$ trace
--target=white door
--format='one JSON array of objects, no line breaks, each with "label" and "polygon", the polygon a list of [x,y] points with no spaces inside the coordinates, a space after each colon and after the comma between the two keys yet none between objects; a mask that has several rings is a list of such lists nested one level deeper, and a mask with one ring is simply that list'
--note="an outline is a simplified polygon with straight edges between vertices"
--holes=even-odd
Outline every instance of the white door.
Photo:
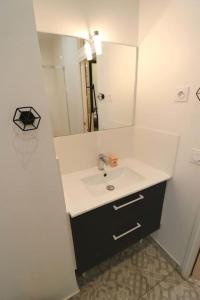
[{"label": "white door", "polygon": [[95,87],[97,96],[100,94],[104,94],[105,98],[102,100],[97,99],[99,118],[99,129],[105,129],[129,126],[133,125],[134,107],[135,79],[136,67],[136,48],[134,47],[123,45],[108,43],[104,42],[102,45],[103,54],[97,57],[97,70],[96,87]]}]

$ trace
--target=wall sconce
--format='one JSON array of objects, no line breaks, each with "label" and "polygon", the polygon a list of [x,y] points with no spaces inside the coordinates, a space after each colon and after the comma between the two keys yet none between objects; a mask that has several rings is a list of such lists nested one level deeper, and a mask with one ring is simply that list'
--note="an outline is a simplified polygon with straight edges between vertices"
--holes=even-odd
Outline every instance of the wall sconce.
[{"label": "wall sconce", "polygon": [[94,41],[94,46],[96,54],[97,55],[101,55],[102,53],[102,43],[100,38],[99,33],[98,31],[94,31],[94,35],[92,37],[93,43]]},{"label": "wall sconce", "polygon": [[86,40],[84,44],[84,48],[86,57],[88,61],[92,60],[93,56],[92,53],[92,49],[90,41],[88,41]]},{"label": "wall sconce", "polygon": [[99,33],[98,31],[94,31],[94,34],[90,36],[89,40],[85,40],[84,46],[85,52],[88,61],[93,59],[93,54],[92,47],[94,46],[95,51],[97,56],[102,54],[102,43],[100,38]]}]

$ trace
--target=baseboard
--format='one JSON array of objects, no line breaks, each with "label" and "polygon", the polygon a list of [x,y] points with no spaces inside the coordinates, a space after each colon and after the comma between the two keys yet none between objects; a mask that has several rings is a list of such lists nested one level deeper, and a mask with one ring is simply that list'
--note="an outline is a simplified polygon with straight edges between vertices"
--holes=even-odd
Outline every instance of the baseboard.
[{"label": "baseboard", "polygon": [[66,297],[61,300],[67,300],[76,295],[80,293],[80,290],[77,290],[77,291]]},{"label": "baseboard", "polygon": [[151,235],[151,237],[156,243],[166,254],[169,258],[176,266],[177,271],[181,272],[181,268],[180,265],[170,252],[158,241],[155,237]]}]

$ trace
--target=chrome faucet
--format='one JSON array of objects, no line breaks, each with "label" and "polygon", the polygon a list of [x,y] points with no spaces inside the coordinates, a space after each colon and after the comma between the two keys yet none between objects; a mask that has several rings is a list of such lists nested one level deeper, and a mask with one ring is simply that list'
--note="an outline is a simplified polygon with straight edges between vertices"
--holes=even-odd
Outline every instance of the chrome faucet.
[{"label": "chrome faucet", "polygon": [[107,165],[107,156],[103,154],[99,154],[98,157],[98,169],[102,171],[104,170],[104,165]]}]

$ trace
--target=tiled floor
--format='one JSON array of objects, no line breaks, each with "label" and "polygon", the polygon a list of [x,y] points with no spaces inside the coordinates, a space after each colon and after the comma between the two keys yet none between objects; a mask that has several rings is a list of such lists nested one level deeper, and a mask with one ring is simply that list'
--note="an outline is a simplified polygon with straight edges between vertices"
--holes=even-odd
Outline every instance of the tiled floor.
[{"label": "tiled floor", "polygon": [[176,266],[153,240],[147,238],[142,244],[138,243],[116,255],[108,260],[88,271],[85,277],[79,277],[78,280],[81,293],[71,298],[71,300],[134,300],[138,299],[143,300],[200,300],[200,288],[182,279],[176,270]]}]

